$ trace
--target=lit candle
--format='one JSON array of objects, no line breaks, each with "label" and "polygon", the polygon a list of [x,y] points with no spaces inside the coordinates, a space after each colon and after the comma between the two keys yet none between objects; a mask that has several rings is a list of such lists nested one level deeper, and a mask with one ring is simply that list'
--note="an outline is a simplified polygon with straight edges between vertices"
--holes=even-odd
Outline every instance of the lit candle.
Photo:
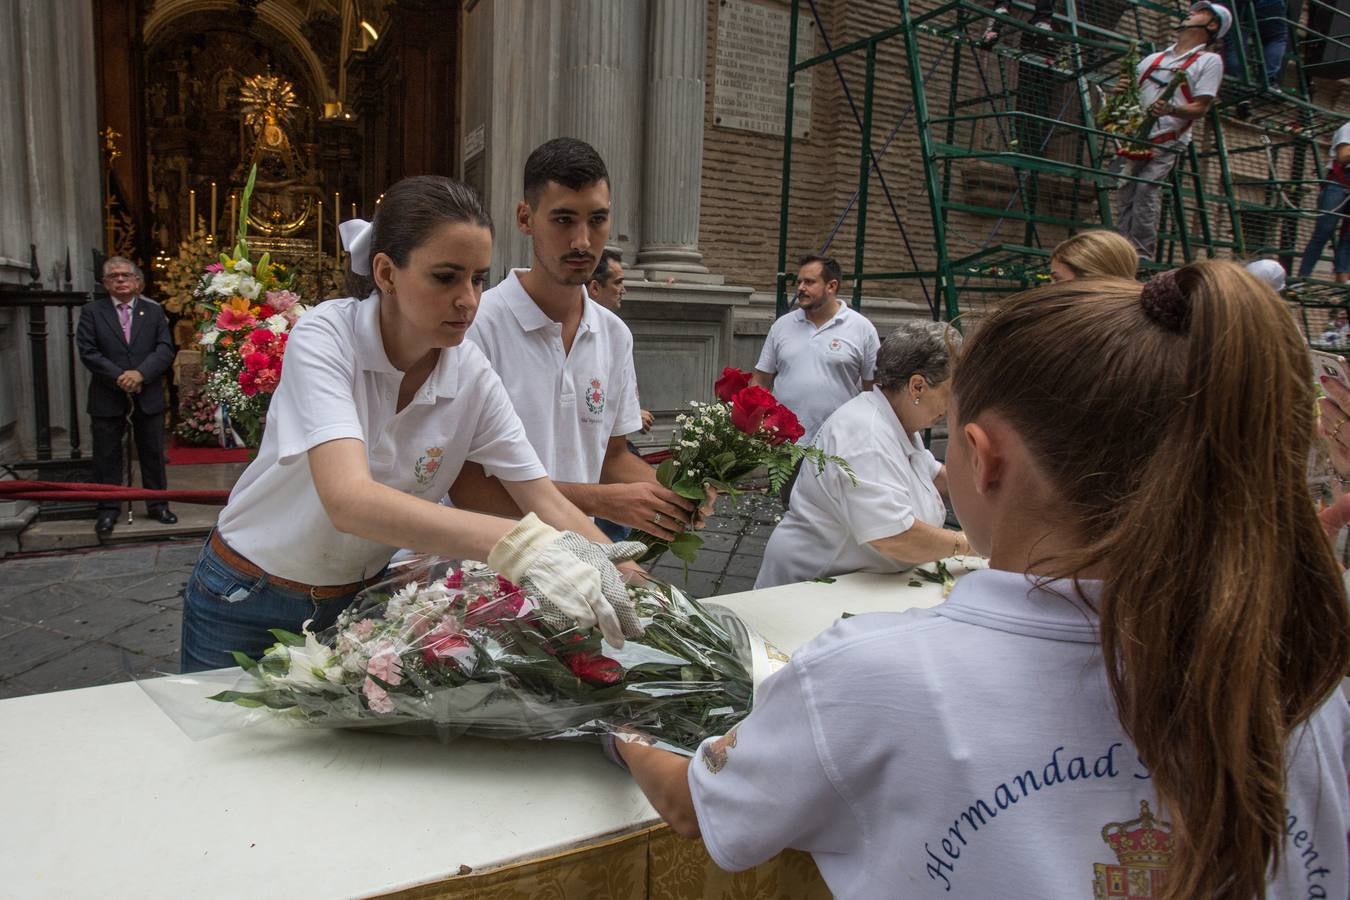
[{"label": "lit candle", "polygon": [[211,185],[210,212],[210,234],[214,237],[217,230],[217,183],[212,180]]},{"label": "lit candle", "polygon": [[357,218],[357,206],[354,202],[351,205],[351,218]]},{"label": "lit candle", "polygon": [[231,207],[230,230],[229,241],[232,243],[237,232],[238,222],[238,198],[237,194],[231,193]]},{"label": "lit candle", "polygon": [[[334,262],[340,264],[341,260],[341,240],[340,235],[335,229],[335,241]],[[335,192],[335,200],[334,202],[335,216],[340,218],[340,192]]]},{"label": "lit candle", "polygon": [[323,221],[324,211],[324,201],[320,199],[317,212],[317,226],[316,247],[322,254]]},{"label": "lit candle", "polygon": [[196,208],[195,189],[190,189],[189,194],[189,235],[195,236],[196,232]]}]

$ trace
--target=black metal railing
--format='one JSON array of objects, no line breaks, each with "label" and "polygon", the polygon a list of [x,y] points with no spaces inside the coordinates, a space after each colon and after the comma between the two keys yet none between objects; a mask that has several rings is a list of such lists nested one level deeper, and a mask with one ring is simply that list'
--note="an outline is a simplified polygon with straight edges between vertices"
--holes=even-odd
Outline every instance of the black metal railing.
[{"label": "black metal railing", "polygon": [[[43,469],[57,468],[88,457],[81,445],[80,415],[77,394],[77,350],[74,342],[78,310],[93,297],[90,293],[68,290],[47,290],[30,286],[0,285],[0,307],[26,311],[26,332],[29,342],[32,389],[31,410],[34,441],[34,452],[31,458],[5,460],[5,464],[15,468]],[[66,384],[64,410],[68,448],[63,455],[54,456],[52,433],[52,386],[56,382],[49,353],[49,338],[52,325],[61,328],[61,318],[64,322],[66,352],[64,362]],[[52,322],[48,313],[56,309],[64,309],[66,314]]]}]

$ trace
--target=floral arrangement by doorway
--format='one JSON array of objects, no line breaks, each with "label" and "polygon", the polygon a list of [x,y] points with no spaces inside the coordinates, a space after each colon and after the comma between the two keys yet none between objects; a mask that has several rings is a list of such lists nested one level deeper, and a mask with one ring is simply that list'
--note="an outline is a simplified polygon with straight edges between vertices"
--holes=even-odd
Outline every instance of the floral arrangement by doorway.
[{"label": "floral arrangement by doorway", "polygon": [[249,204],[257,172],[254,166],[242,196],[237,239],[232,252],[220,254],[218,261],[206,266],[193,294],[200,319],[196,341],[203,349],[204,395],[217,405],[220,440],[225,446],[236,433],[247,447],[258,447],[271,397],[279,383],[286,344],[290,330],[307,308],[292,290],[294,275],[264,252],[255,262],[250,256],[246,238]]}]

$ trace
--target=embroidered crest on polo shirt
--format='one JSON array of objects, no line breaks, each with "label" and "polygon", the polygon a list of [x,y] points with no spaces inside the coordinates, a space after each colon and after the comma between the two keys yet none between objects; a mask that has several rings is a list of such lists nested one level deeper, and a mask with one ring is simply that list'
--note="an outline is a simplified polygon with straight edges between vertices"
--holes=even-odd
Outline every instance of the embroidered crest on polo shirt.
[{"label": "embroidered crest on polo shirt", "polygon": [[727,734],[710,743],[703,744],[702,758],[710,773],[717,774],[724,768],[728,759],[728,751],[736,746],[739,724],[731,729]]},{"label": "embroidered crest on polo shirt", "polygon": [[1128,821],[1107,823],[1102,829],[1103,840],[1111,847],[1117,858],[1117,863],[1094,863],[1094,898],[1141,900],[1162,897],[1174,848],[1171,823],[1156,819],[1151,812],[1148,801],[1140,801],[1140,817]]},{"label": "embroidered crest on polo shirt", "polygon": [[585,395],[585,402],[589,411],[594,414],[598,414],[603,413],[605,406],[605,394],[600,380],[593,377],[590,381],[590,386]]},{"label": "embroidered crest on polo shirt", "polygon": [[842,348],[842,342],[837,338],[835,338],[830,340],[828,347],[830,351],[837,352]]},{"label": "embroidered crest on polo shirt", "polygon": [[431,483],[440,467],[444,450],[440,447],[429,447],[425,454],[418,459],[414,467],[414,475],[419,486],[426,487]]}]

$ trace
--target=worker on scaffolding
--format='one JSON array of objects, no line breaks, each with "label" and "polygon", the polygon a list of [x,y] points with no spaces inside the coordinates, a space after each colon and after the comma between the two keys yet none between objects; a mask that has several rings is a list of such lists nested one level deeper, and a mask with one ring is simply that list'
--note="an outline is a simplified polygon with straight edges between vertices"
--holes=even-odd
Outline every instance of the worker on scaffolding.
[{"label": "worker on scaffolding", "polygon": [[1153,123],[1147,134],[1148,146],[1142,151],[1130,142],[1124,142],[1110,170],[1125,177],[1115,192],[1116,229],[1133,242],[1140,257],[1149,260],[1154,254],[1161,209],[1161,185],[1192,138],[1190,131],[1195,121],[1206,114],[1224,78],[1222,57],[1208,49],[1222,39],[1232,25],[1232,14],[1226,7],[1208,1],[1195,3],[1179,26],[1174,44],[1141,60],[1136,69],[1142,105],[1148,114],[1144,124]]}]

